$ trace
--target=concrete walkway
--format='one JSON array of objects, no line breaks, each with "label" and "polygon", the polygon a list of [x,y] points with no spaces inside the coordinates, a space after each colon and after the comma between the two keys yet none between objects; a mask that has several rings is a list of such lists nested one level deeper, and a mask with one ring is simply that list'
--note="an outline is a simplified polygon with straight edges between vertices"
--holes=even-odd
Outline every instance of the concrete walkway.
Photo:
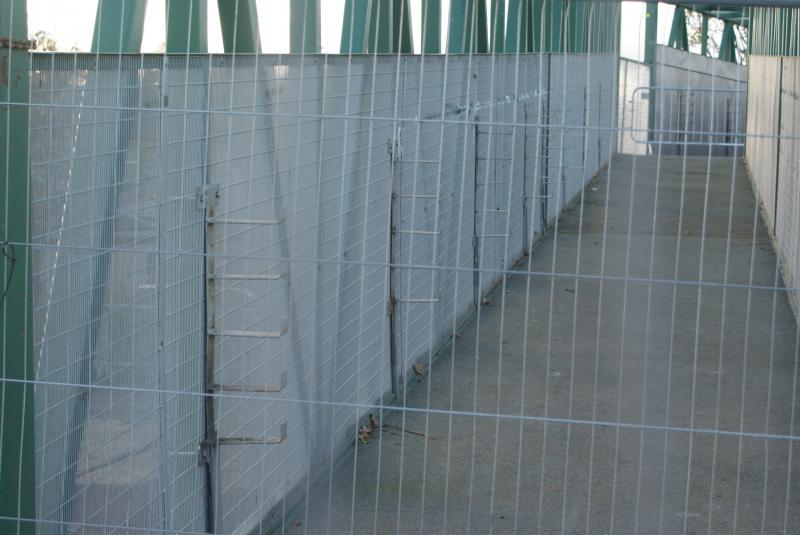
[{"label": "concrete walkway", "polygon": [[[332,477],[317,482],[305,503],[285,517],[288,533],[708,533],[800,533],[800,479],[798,442],[786,439],[800,428],[793,406],[796,383],[796,325],[785,291],[771,289],[782,284],[768,236],[760,219],[744,164],[723,158],[707,158],[619,157],[535,250],[530,270],[538,275],[512,275],[490,295],[490,301],[408,393],[406,406],[454,413],[388,412],[378,415],[384,425],[337,466]],[[528,271],[527,258],[517,268]]]}]

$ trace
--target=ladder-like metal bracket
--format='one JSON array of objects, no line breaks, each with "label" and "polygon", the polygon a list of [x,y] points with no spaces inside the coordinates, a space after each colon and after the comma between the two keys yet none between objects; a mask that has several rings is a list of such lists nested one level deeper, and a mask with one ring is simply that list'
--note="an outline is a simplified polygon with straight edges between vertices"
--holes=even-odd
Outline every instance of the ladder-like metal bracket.
[{"label": "ladder-like metal bracket", "polygon": [[283,371],[278,381],[274,383],[262,386],[250,385],[221,384],[215,385],[214,390],[218,392],[258,393],[278,393],[284,390],[288,383],[287,371]]},{"label": "ladder-like metal bracket", "polygon": [[287,438],[288,432],[287,422],[280,423],[279,435],[261,438],[253,437],[214,437],[201,441],[198,451],[198,465],[207,465],[210,461],[212,447],[218,446],[245,445],[276,445],[282,443]]}]

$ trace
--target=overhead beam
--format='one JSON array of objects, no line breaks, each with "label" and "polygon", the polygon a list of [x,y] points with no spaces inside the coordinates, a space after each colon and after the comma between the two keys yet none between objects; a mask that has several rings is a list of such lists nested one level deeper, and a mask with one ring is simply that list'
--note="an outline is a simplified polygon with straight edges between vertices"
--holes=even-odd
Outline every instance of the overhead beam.
[{"label": "overhead beam", "polygon": [[261,49],[260,42],[258,16],[255,0],[217,0],[222,32],[224,49],[225,53],[260,53]]},{"label": "overhead beam", "polygon": [[2,440],[0,444],[0,533],[33,535],[36,531],[34,436],[34,387],[29,382],[34,379],[32,341],[31,252],[27,244],[31,242],[30,221],[30,185],[28,167],[29,120],[28,115],[30,56],[24,45],[28,38],[26,0],[5,0],[0,3],[0,36],[20,45],[0,48],[0,64],[3,70],[3,80],[0,84],[0,167],[0,254],[0,365],[0,411],[2,415]]},{"label": "overhead beam", "polygon": [[137,54],[141,51],[147,0],[99,0],[97,6],[94,30],[91,51],[95,53],[112,54]]},{"label": "overhead beam", "polygon": [[208,52],[208,37],[207,0],[166,0],[166,53],[186,54],[193,53],[203,54]]},{"label": "overhead beam", "polygon": [[319,0],[291,0],[290,7],[290,52],[297,53],[315,54],[321,52],[321,13]]}]

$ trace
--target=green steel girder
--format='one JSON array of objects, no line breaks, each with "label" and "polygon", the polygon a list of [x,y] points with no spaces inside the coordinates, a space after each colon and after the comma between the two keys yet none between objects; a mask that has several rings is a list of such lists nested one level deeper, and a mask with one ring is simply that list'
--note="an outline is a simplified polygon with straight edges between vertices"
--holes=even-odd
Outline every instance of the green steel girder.
[{"label": "green steel girder", "polygon": [[545,0],[546,7],[545,12],[544,44],[545,48],[541,51],[559,53],[564,51],[564,30],[563,21],[564,23],[565,0]]},{"label": "green steel girder", "polygon": [[441,50],[441,0],[428,0],[423,2],[422,13],[422,38],[421,49],[423,54],[438,54]]},{"label": "green steel girder", "polygon": [[656,54],[658,22],[658,3],[646,3],[645,24],[645,32],[644,59],[645,63],[652,64],[655,62]]},{"label": "green steel girder", "polygon": [[203,54],[208,52],[208,35],[207,0],[166,0],[166,52],[183,54],[194,53]]},{"label": "green steel girder", "polygon": [[[567,52],[583,52],[587,50],[587,45],[586,40],[589,29],[587,25],[587,17],[586,8],[596,3],[594,2],[585,2],[581,0],[568,0],[566,6],[564,23],[565,27]],[[592,30],[597,31],[602,28],[597,27]]]},{"label": "green steel girder", "polygon": [[260,42],[258,16],[255,0],[217,0],[225,53],[260,53],[261,49]]},{"label": "green steel girder", "polygon": [[372,7],[369,18],[369,31],[366,51],[372,53],[413,53],[413,44],[411,24],[411,11],[407,0],[371,0]]},{"label": "green steel girder", "polygon": [[736,51],[737,47],[734,32],[734,28],[732,24],[725,22],[720,44],[719,55],[719,59],[726,61],[733,62],[737,62]]},{"label": "green steel girder", "polygon": [[342,32],[340,48],[340,54],[353,54],[366,53],[368,46],[369,26],[372,19],[372,0],[346,0],[343,18]]},{"label": "green steel girder", "polygon": [[491,42],[491,52],[496,53],[503,53],[505,50],[505,27],[506,11],[505,0],[492,0],[491,5],[491,26],[490,30]]},{"label": "green steel girder", "polygon": [[91,51],[95,53],[122,54],[140,54],[144,27],[144,23],[147,4],[147,0],[98,0]]},{"label": "green steel girder", "polygon": [[447,41],[447,53],[456,54],[469,52],[471,47],[468,43],[473,26],[472,22],[471,7],[474,0],[451,0],[450,6]]},{"label": "green steel girder", "polygon": [[[0,106],[0,224],[0,328],[0,412],[2,416],[2,441],[0,447],[0,532],[33,535],[36,531],[34,436],[34,386],[26,382],[35,379],[32,345],[31,253],[26,244],[30,243],[30,187],[28,167],[28,114],[30,55],[26,49],[6,45],[0,51],[0,63],[3,72],[0,78]],[[5,0],[0,3],[0,36],[12,42],[26,43],[28,38],[26,0]]]},{"label": "green steel girder", "polygon": [[674,14],[670,33],[667,45],[674,48],[685,51],[689,50],[688,41],[688,34],[686,16],[686,9],[680,6],[676,6]]},{"label": "green steel girder", "polygon": [[473,51],[479,53],[489,53],[489,36],[488,31],[489,27],[487,19],[487,5],[486,0],[475,0],[475,12],[476,16],[475,20],[476,36],[477,37]]},{"label": "green steel girder", "polygon": [[529,19],[528,11],[530,0],[509,0],[507,22],[507,27],[505,37],[505,51],[508,53],[523,53],[527,51],[527,42]]},{"label": "green steel girder", "polygon": [[709,20],[709,16],[701,14],[701,55],[706,56],[708,55],[708,40]]},{"label": "green steel girder", "polygon": [[319,53],[321,50],[321,21],[320,0],[291,0],[290,7],[290,51],[293,53]]}]

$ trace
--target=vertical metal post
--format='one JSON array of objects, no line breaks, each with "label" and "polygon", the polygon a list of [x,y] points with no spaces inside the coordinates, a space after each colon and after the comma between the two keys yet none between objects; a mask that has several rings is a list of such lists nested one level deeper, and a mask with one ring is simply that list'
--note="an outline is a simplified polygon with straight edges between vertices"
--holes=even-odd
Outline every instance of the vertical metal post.
[{"label": "vertical metal post", "polygon": [[258,17],[255,0],[217,0],[223,38],[224,53],[261,53]]},{"label": "vertical metal post", "polygon": [[346,0],[344,12],[340,48],[340,54],[353,54],[366,53],[368,46],[369,27],[373,9],[372,0]]},{"label": "vertical metal post", "polygon": [[545,10],[546,18],[544,31],[545,35],[545,45],[544,52],[552,52],[559,53],[564,51],[563,25],[564,13],[564,0],[545,0],[549,8]]},{"label": "vertical metal post", "polygon": [[478,53],[489,53],[489,42],[486,0],[475,0],[474,6],[475,14],[475,20],[474,22],[475,32],[473,43],[473,50]]},{"label": "vertical metal post", "polygon": [[668,46],[684,51],[688,51],[688,34],[686,16],[686,9],[680,6],[676,6],[673,18],[669,39]]},{"label": "vertical metal post", "polygon": [[734,33],[733,25],[728,22],[725,22],[722,36],[720,44],[719,59],[726,61],[733,62],[737,62],[736,53],[736,41]]},{"label": "vertical metal post", "polygon": [[708,40],[709,18],[707,15],[701,14],[701,55],[708,56]]},{"label": "vertical metal post", "polygon": [[92,52],[97,53],[126,54],[130,53],[138,54],[141,49],[147,0],[98,0],[92,46]]},{"label": "vertical metal post", "polygon": [[194,53],[202,54],[208,52],[207,26],[207,0],[166,0],[166,52],[171,53],[185,54]]},{"label": "vertical metal post", "polygon": [[421,49],[423,54],[438,54],[441,50],[441,0],[427,0],[423,2],[422,13],[422,38]]},{"label": "vertical metal post", "polygon": [[527,51],[527,46],[528,24],[529,20],[528,11],[529,0],[509,0],[507,27],[505,38],[505,51],[509,53],[521,53]]},{"label": "vertical metal post", "polygon": [[321,52],[321,27],[320,22],[321,18],[320,5],[319,0],[291,0],[290,9],[290,49],[291,53],[298,53],[315,54]]},{"label": "vertical metal post", "polygon": [[391,52],[395,53],[398,52],[406,54],[410,54],[414,52],[413,41],[413,37],[411,25],[411,14],[409,0],[393,0],[392,4],[392,47]]},{"label": "vertical metal post", "polygon": [[654,64],[655,60],[655,52],[657,44],[658,14],[658,2],[649,2],[646,4],[645,23],[644,61],[644,62],[650,65]]},{"label": "vertical metal post", "polygon": [[[587,51],[586,42],[587,27],[586,26],[586,9],[589,4],[582,1],[569,0],[566,6],[565,13],[565,31],[567,34],[565,37],[567,47],[566,52],[581,53]],[[601,3],[597,5],[597,9],[605,9],[607,4]]]},{"label": "vertical metal post", "polygon": [[491,29],[490,33],[491,43],[491,53],[501,53],[505,52],[505,27],[506,11],[505,0],[492,0],[491,5]]},{"label": "vertical metal post", "polygon": [[472,22],[473,0],[451,0],[448,25],[447,48],[448,53],[455,54],[465,53],[471,50],[472,39],[470,39],[473,26]]},{"label": "vertical metal post", "polygon": [[0,50],[0,162],[0,262],[0,298],[0,386],[2,421],[2,438],[0,456],[0,533],[35,534],[35,530],[34,409],[34,387],[26,382],[34,379],[32,340],[31,251],[27,245],[30,241],[30,191],[28,165],[29,118],[28,113],[30,56],[28,52],[26,0],[5,0],[0,3],[0,37],[6,38]]}]

